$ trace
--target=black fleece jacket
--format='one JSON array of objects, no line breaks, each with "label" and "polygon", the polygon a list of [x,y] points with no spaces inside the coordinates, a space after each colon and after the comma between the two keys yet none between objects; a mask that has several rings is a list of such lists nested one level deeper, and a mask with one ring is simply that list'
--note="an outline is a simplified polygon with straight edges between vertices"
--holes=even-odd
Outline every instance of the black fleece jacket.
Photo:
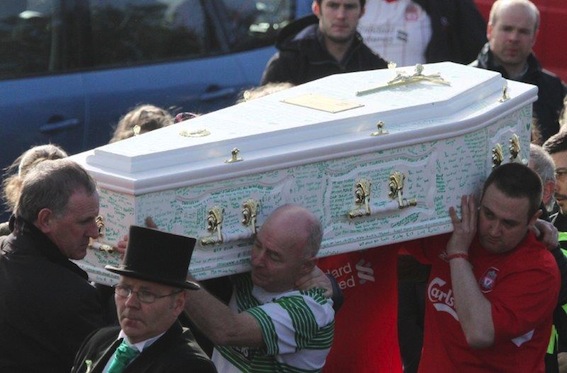
[{"label": "black fleece jacket", "polygon": [[297,85],[338,73],[351,72],[387,68],[387,62],[379,56],[372,52],[363,42],[360,34],[356,33],[352,44],[342,61],[338,61],[326,50],[318,26],[318,18],[313,15],[296,20],[282,29],[276,41],[276,46],[279,51],[270,59],[263,74],[261,84],[287,82]]}]

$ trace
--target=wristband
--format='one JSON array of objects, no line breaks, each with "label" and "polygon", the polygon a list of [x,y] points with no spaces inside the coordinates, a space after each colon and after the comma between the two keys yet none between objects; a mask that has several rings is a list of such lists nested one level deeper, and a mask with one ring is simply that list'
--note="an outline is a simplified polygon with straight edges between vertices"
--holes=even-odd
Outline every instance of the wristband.
[{"label": "wristband", "polygon": [[453,259],[461,258],[464,259],[468,261],[469,257],[467,253],[455,253],[453,254],[447,255],[445,259],[448,261],[452,260]]}]

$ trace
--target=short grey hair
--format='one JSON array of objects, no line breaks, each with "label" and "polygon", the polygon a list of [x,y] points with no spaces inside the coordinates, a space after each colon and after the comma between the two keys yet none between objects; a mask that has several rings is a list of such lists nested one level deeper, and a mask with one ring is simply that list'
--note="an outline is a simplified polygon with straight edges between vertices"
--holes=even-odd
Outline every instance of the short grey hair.
[{"label": "short grey hair", "polygon": [[544,183],[548,181],[556,182],[555,171],[555,165],[553,159],[547,151],[546,151],[540,146],[532,143],[530,146],[530,161],[531,167],[540,177]]},{"label": "short grey hair", "polygon": [[20,196],[15,209],[15,214],[17,218],[21,218],[32,223],[36,221],[39,213],[43,208],[48,208],[57,216],[63,215],[66,211],[69,200],[73,193],[83,189],[89,195],[96,193],[96,183],[86,170],[74,161],[67,159],[60,159],[56,160],[47,160],[42,162],[33,168],[26,176],[23,182]]}]

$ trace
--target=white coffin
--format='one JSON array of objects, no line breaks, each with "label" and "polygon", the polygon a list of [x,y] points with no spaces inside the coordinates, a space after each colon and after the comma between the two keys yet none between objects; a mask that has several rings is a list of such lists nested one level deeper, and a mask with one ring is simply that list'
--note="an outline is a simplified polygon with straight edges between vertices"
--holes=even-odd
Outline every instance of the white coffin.
[{"label": "white coffin", "polygon": [[[356,95],[361,91],[385,84],[399,73],[406,77],[414,74],[414,67],[335,75],[215,112],[159,130],[72,156],[93,174],[100,189],[103,234],[80,264],[95,281],[112,284],[116,277],[103,269],[105,264],[118,264],[119,255],[99,250],[103,243],[116,243],[132,224],[143,225],[146,217],[151,216],[160,229],[199,238],[189,270],[198,278],[212,278],[247,270],[252,235],[272,210],[285,203],[298,203],[312,210],[322,221],[325,230],[321,256],[363,249],[451,231],[448,207],[459,205],[461,194],[477,193],[481,184],[496,163],[513,161],[526,162],[529,155],[531,104],[537,97],[537,87],[503,79],[498,73],[452,63],[428,64],[418,78],[438,73],[450,86],[426,81],[387,87],[370,94]],[[396,182],[395,175],[404,177],[403,186]]]}]

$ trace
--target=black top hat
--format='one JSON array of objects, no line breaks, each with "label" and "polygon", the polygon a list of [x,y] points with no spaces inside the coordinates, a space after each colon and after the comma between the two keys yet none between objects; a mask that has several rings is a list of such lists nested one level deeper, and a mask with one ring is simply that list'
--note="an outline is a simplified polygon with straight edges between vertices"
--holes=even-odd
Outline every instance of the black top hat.
[{"label": "black top hat", "polygon": [[169,233],[139,226],[131,226],[130,228],[127,248],[123,263],[116,267],[109,265],[104,267],[109,271],[125,276],[181,288],[197,290],[201,287],[197,284],[186,280],[190,260],[196,242],[194,238]]}]

